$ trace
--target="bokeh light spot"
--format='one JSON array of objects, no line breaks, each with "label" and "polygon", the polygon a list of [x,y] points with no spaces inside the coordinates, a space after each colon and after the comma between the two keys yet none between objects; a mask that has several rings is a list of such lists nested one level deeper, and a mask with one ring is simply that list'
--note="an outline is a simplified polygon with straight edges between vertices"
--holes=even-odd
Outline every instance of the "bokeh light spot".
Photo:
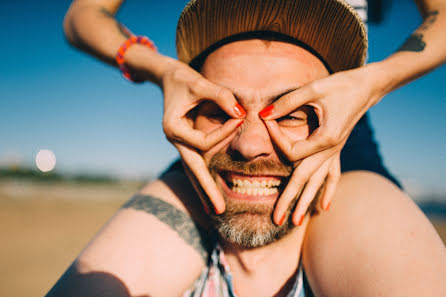
[{"label": "bokeh light spot", "polygon": [[56,158],[54,153],[50,150],[43,149],[38,152],[36,156],[36,164],[39,170],[43,172],[48,172],[53,170],[56,164]]}]

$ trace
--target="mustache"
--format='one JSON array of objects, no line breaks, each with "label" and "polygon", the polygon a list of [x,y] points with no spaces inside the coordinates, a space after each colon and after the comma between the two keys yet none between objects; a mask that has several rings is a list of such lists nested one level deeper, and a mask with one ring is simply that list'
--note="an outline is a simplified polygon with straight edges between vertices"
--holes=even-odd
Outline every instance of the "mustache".
[{"label": "mustache", "polygon": [[209,164],[209,168],[210,172],[229,171],[244,175],[267,175],[288,176],[292,173],[293,169],[293,165],[289,162],[285,163],[282,161],[267,159],[261,159],[253,161],[234,160],[233,156],[223,152],[219,152],[212,157]]}]

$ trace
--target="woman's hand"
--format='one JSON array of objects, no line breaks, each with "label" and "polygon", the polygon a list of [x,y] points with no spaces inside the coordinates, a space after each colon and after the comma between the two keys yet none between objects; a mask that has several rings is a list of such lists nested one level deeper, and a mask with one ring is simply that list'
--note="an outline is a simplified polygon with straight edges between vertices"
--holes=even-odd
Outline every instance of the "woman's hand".
[{"label": "woman's hand", "polygon": [[[310,204],[322,186],[321,199],[321,208],[328,210],[332,198],[340,175],[340,153],[347,139],[355,125],[368,109],[379,101],[385,93],[380,86],[380,78],[374,72],[369,70],[369,65],[357,69],[341,72],[310,83],[280,98],[273,104],[260,112],[260,116],[263,118],[273,140],[288,159],[296,165],[288,184],[276,205],[274,216],[274,221],[279,225],[291,201],[300,193],[302,194],[293,214],[293,223],[298,225]],[[303,105],[308,105],[313,107],[319,119],[319,127],[305,140],[291,142],[281,131],[275,120],[288,114]]]},{"label": "woman's hand", "polygon": [[[217,214],[224,212],[225,206],[223,197],[210,174],[206,165],[199,151],[207,151],[232,133],[242,121],[246,113],[229,90],[205,79],[197,72],[182,62],[174,61],[162,77],[162,87],[164,95],[164,105],[163,128],[168,139],[179,151],[191,179],[196,178],[193,182],[196,188],[200,185],[210,200]],[[190,111],[203,101],[211,101],[215,103],[233,119],[228,120],[219,128],[207,134],[193,128],[193,121],[190,117]],[[204,195],[199,195],[202,200],[204,207],[208,212],[208,204]],[[203,192],[197,189],[199,193]]]}]

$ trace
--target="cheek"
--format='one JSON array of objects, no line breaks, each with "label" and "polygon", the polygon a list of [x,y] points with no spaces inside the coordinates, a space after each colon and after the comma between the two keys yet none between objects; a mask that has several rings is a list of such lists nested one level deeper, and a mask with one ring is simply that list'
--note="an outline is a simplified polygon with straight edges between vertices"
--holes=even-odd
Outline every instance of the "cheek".
[{"label": "cheek", "polygon": [[310,134],[310,129],[308,125],[302,125],[304,126],[294,127],[281,127],[282,132],[283,132],[288,139],[293,142],[307,139]]},{"label": "cheek", "polygon": [[205,117],[198,115],[195,120],[193,126],[193,128],[203,132],[205,133],[209,133],[222,126],[222,124],[218,122],[214,122]]}]

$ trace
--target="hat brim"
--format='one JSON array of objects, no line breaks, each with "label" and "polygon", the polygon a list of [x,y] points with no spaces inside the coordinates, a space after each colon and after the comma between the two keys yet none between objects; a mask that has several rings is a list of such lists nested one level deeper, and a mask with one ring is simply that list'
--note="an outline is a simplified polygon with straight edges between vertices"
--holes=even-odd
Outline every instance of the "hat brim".
[{"label": "hat brim", "polygon": [[336,72],[355,68],[364,64],[367,52],[367,36],[365,26],[361,19],[352,7],[343,0],[203,0],[192,0],[185,7],[178,21],[176,36],[176,41],[178,60],[188,64],[197,56],[232,36],[250,32],[274,32],[292,38],[318,56],[331,71]]}]

